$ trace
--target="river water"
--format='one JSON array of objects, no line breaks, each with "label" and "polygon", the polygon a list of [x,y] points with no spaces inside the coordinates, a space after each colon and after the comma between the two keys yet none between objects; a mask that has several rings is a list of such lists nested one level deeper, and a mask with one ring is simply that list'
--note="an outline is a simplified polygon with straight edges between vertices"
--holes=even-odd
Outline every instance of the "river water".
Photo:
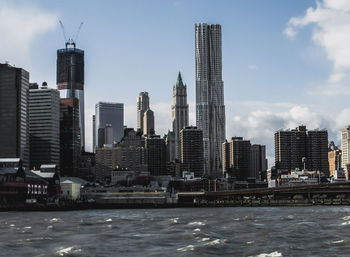
[{"label": "river water", "polygon": [[94,210],[59,212],[0,212],[0,256],[7,256],[168,256],[309,256],[350,256],[350,207],[331,207],[318,206],[314,207],[264,207],[204,208],[152,209],[107,210]]}]

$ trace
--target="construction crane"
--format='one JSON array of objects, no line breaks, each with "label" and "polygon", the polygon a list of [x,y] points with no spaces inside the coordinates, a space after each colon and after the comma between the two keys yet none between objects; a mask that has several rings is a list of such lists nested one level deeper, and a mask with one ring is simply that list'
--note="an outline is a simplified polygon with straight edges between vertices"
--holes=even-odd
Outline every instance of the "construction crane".
[{"label": "construction crane", "polygon": [[83,24],[83,22],[81,22],[77,31],[73,37],[69,38],[67,38],[64,26],[61,20],[59,20],[59,21],[63,34],[65,41],[66,47],[67,49],[68,45],[73,45],[74,49],[76,46],[76,41],[78,37]]}]

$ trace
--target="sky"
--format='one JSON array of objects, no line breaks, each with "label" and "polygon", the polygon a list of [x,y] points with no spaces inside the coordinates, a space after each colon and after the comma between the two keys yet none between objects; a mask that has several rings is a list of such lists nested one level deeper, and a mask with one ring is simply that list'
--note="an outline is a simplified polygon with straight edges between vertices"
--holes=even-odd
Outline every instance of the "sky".
[{"label": "sky", "polygon": [[288,1],[272,0],[223,0],[219,1],[197,0],[109,0],[94,1],[44,0],[0,0],[0,64],[5,62],[29,70],[31,83],[47,81],[50,87],[56,88],[56,50],[64,47],[64,39],[59,20],[63,22],[68,38],[76,33],[80,23],[84,23],[76,42],[78,47],[85,51],[85,109],[87,150],[91,150],[92,132],[91,119],[96,102],[103,101],[124,103],[125,126],[136,127],[136,102],[139,92],[148,91],[150,96],[150,106],[155,114],[155,133],[162,135],[171,128],[171,112],[172,90],[180,70],[187,88],[191,124],[195,126],[195,23],[213,23],[222,25],[223,72],[226,112],[226,137],[242,136],[253,143],[266,145],[269,165],[274,165],[274,132],[280,129],[288,129],[303,124],[309,129],[327,129],[330,139],[340,145],[340,129],[350,123],[350,2],[346,0],[292,0]]}]

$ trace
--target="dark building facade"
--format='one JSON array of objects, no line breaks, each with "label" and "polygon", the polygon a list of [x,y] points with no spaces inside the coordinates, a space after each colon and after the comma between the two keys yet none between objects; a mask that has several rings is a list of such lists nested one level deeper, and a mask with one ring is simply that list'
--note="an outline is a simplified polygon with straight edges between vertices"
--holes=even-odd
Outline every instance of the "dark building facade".
[{"label": "dark building facade", "polygon": [[195,177],[202,177],[204,174],[204,163],[203,140],[203,131],[193,126],[187,126],[180,131],[180,158],[181,162],[182,170],[192,172],[194,171]]},{"label": "dark building facade", "polygon": [[30,144],[30,167],[38,169],[43,164],[55,164],[59,168],[60,160],[60,99],[58,90],[48,88],[47,84],[43,83],[43,86],[39,88],[29,90],[29,122]]},{"label": "dark building facade", "polygon": [[29,133],[28,110],[29,78],[29,73],[24,69],[13,67],[7,64],[0,64],[0,158],[21,158],[24,167],[29,168]]},{"label": "dark building facade", "polygon": [[241,181],[245,181],[250,176],[251,168],[250,162],[251,152],[251,144],[249,140],[245,140],[244,141],[242,137],[232,137],[230,143],[230,165],[231,177],[235,177],[237,180]]},{"label": "dark building facade", "polygon": [[68,47],[61,49],[57,50],[57,88],[60,92],[61,99],[77,99],[78,105],[72,107],[76,108],[79,115],[79,121],[78,125],[80,130],[80,146],[82,150],[84,150],[85,144],[84,106],[84,51],[76,48],[74,43],[74,47]]},{"label": "dark building facade", "polygon": [[145,138],[145,146],[147,153],[147,160],[148,170],[151,176],[158,176],[165,175],[167,174],[166,161],[166,147],[165,140],[159,136],[157,135],[151,135]]},{"label": "dark building facade", "polygon": [[75,176],[78,174],[79,162],[80,154],[81,154],[79,118],[79,103],[78,99],[72,98],[65,99],[61,99],[60,102],[60,166],[61,176]]},{"label": "dark building facade", "polygon": [[306,160],[305,167],[309,170],[317,170],[321,172],[326,176],[329,175],[328,152],[328,132],[325,130],[307,130],[305,126],[299,126],[295,129],[289,130],[282,130],[275,132],[275,168],[282,171],[289,171],[297,168],[301,170],[304,169],[304,164],[302,160],[305,156]]},{"label": "dark building facade", "polygon": [[265,145],[253,144],[251,147],[250,167],[251,171],[250,173],[250,177],[254,177],[260,180],[261,180],[265,179],[265,175],[267,171],[267,167],[268,165],[266,157],[266,149]]}]

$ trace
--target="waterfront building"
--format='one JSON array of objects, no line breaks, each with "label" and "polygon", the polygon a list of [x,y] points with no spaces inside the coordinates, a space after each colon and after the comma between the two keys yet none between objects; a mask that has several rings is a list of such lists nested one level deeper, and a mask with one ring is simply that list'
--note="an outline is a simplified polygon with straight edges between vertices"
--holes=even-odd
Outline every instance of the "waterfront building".
[{"label": "waterfront building", "polygon": [[150,135],[145,138],[145,147],[147,151],[147,158],[148,170],[151,176],[156,176],[167,175],[166,160],[166,149],[165,140],[158,135]]},{"label": "waterfront building", "polygon": [[182,169],[184,171],[193,172],[196,177],[202,177],[204,174],[204,165],[203,160],[204,162],[203,147],[203,131],[194,126],[187,126],[180,131],[180,157]]},{"label": "waterfront building", "polygon": [[140,92],[137,101],[137,130],[140,130],[143,134],[144,129],[143,128],[143,123],[144,115],[145,111],[149,109],[149,99],[148,92]]},{"label": "waterfront building", "polygon": [[36,86],[31,86],[29,92],[29,123],[30,145],[30,167],[38,169],[43,164],[56,164],[59,172],[60,156],[60,96],[57,89],[48,88],[47,84],[45,81],[40,88]]},{"label": "waterfront building", "polygon": [[143,135],[154,135],[155,133],[154,116],[154,114],[152,110],[148,108],[144,113],[143,122]]},{"label": "waterfront building", "polygon": [[[182,80],[181,73],[179,72],[176,84],[173,87],[173,94],[172,115],[172,130],[174,133],[175,139],[175,156],[170,157],[173,158],[180,159],[180,131],[184,128],[188,126],[189,118],[189,113],[187,101],[187,88],[186,84],[184,84]],[[175,159],[171,159],[168,161],[172,161]]]},{"label": "waterfront building", "polygon": [[221,166],[221,152],[222,144],[225,140],[225,116],[224,93],[224,84],[222,78],[222,51],[221,28],[220,24],[209,24],[201,23],[195,25],[195,42],[196,70],[196,123],[198,128],[203,131],[204,155],[204,169],[206,174],[211,175],[216,175],[220,174]]},{"label": "waterfront building", "polygon": [[[60,96],[62,100],[66,103],[69,101],[72,103],[74,101],[78,103],[78,104],[71,104],[71,108],[78,109],[72,111],[78,113],[79,141],[81,151],[84,151],[85,147],[85,123],[84,92],[84,51],[80,49],[76,48],[75,43],[66,43],[66,47],[62,49],[57,49],[57,77],[56,81],[57,85],[57,88],[60,92]],[[76,100],[63,100],[65,99],[76,99]]]},{"label": "waterfront building", "polygon": [[[123,138],[124,130],[124,104],[122,103],[98,102],[95,106],[95,132],[98,136],[99,131],[102,127],[104,130],[107,126],[108,133],[109,132],[107,136],[110,136],[109,141],[111,145],[115,142],[119,142]],[[98,137],[95,143],[95,147],[100,147],[104,144],[109,144],[102,137]],[[101,142],[102,139],[105,142]]]},{"label": "waterfront building", "polygon": [[257,179],[262,180],[266,173],[267,169],[266,149],[265,145],[254,144],[252,145],[251,146],[250,167],[251,171],[250,172],[250,177],[254,177]]},{"label": "waterfront building", "polygon": [[0,64],[0,158],[20,158],[23,163],[23,167],[29,168],[29,124],[28,105],[29,83],[29,72],[20,68],[13,67],[7,64]]},{"label": "waterfront building", "polygon": [[[320,171],[323,176],[329,176],[328,151],[328,134],[327,130],[307,130],[305,126],[299,126],[295,129],[289,130],[282,130],[275,132],[275,168],[282,171],[289,171],[294,170],[297,168],[301,170],[304,169],[304,164],[306,169]],[[303,160],[307,162],[303,163]]]},{"label": "waterfront building", "polygon": [[60,172],[61,176],[77,176],[78,172],[79,164],[79,160],[81,152],[80,135],[81,130],[79,124],[79,100],[75,98],[66,98],[60,100]]}]

